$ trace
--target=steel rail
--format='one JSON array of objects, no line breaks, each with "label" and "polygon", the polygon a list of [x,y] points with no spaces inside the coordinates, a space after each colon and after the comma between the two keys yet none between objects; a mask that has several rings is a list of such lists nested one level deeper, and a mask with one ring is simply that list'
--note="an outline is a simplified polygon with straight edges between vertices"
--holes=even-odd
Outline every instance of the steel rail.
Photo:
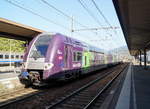
[{"label": "steel rail", "polygon": [[68,99],[77,94],[83,90],[91,86],[96,83],[100,80],[106,77],[107,76],[109,75],[107,74],[111,74],[114,70],[112,68],[112,71],[109,71],[109,73],[107,73],[92,81],[80,88],[76,90],[70,94],[65,97],[62,97],[62,99],[53,104],[50,105],[45,107],[45,109],[51,109],[55,107],[63,102]]},{"label": "steel rail", "polygon": [[116,79],[127,67],[128,66],[124,67],[115,77],[112,77],[114,78],[110,80],[103,88],[104,89],[101,89],[97,95],[91,100],[89,104],[88,104],[82,109],[89,109],[92,105],[93,104],[94,104],[99,97],[103,94],[103,91],[104,93],[106,89],[109,88],[109,87]]},{"label": "steel rail", "polygon": [[27,95],[20,96],[20,99],[19,97],[16,99],[17,98],[13,98],[7,101],[8,102],[5,101],[0,103],[0,108],[7,107],[5,106],[10,105],[20,101],[22,101],[35,95],[39,93],[42,93],[42,91],[36,91],[34,92],[33,92]]}]

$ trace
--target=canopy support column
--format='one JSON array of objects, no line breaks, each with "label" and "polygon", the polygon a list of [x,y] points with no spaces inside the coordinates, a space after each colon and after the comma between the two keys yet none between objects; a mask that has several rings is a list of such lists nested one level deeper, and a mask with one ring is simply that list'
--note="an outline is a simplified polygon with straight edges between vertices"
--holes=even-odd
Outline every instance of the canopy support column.
[{"label": "canopy support column", "polygon": [[139,53],[140,57],[140,66],[142,66],[141,59],[142,61],[141,56],[141,50],[139,51],[140,55]]},{"label": "canopy support column", "polygon": [[147,68],[146,61],[147,63],[146,54],[146,47],[144,50],[144,66],[145,70]]}]

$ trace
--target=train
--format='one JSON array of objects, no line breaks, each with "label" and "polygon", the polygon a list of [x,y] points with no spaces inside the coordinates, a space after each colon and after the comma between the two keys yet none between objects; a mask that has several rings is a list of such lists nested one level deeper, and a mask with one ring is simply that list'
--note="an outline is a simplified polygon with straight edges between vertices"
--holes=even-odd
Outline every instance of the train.
[{"label": "train", "polygon": [[0,51],[0,66],[7,66],[11,64],[12,65],[16,64],[17,63],[21,64],[23,61],[23,54],[25,53],[17,52],[10,52],[12,53],[4,51]]},{"label": "train", "polygon": [[24,55],[22,72],[19,76],[21,83],[31,85],[39,85],[43,83],[48,83],[52,80],[59,80],[57,81],[64,80],[68,80],[72,78],[76,78],[82,75],[90,73],[90,72],[105,68],[109,66],[118,64],[120,62],[117,57],[117,56],[104,51],[103,49],[100,49],[92,46],[86,43],[70,37],[63,35],[59,33],[52,34],[50,33],[42,33],[33,38],[33,39],[29,44]]}]

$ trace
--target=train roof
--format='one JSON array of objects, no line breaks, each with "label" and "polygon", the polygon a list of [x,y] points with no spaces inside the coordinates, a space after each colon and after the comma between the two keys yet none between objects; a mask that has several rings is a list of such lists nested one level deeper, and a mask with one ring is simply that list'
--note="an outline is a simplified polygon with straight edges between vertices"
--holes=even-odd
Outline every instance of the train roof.
[{"label": "train roof", "polygon": [[91,51],[103,53],[106,52],[104,50],[97,47],[91,45],[83,41],[81,41],[77,39],[67,36],[63,35],[59,33],[57,33],[57,34],[67,37],[71,39],[77,43],[79,44],[79,42],[81,46],[85,48],[89,49],[89,51]]},{"label": "train roof", "polygon": [[106,51],[97,47],[91,45],[87,43],[74,38],[64,35],[60,33],[49,32],[45,32],[40,34],[37,36],[44,35],[48,35],[46,34],[52,35],[56,35],[63,36],[69,38],[74,42],[72,43],[79,45],[84,48],[88,49],[89,51],[100,52],[101,53],[105,53]]}]

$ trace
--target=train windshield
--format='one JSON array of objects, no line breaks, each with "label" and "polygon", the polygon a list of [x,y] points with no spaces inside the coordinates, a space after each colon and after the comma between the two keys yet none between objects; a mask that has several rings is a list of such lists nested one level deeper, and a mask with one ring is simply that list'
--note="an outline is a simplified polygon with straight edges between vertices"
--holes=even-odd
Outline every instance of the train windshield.
[{"label": "train windshield", "polygon": [[39,58],[44,58],[46,55],[48,47],[52,37],[49,35],[43,35],[39,37],[38,38],[35,42],[33,46],[29,57],[32,58],[36,58],[34,59]]}]

